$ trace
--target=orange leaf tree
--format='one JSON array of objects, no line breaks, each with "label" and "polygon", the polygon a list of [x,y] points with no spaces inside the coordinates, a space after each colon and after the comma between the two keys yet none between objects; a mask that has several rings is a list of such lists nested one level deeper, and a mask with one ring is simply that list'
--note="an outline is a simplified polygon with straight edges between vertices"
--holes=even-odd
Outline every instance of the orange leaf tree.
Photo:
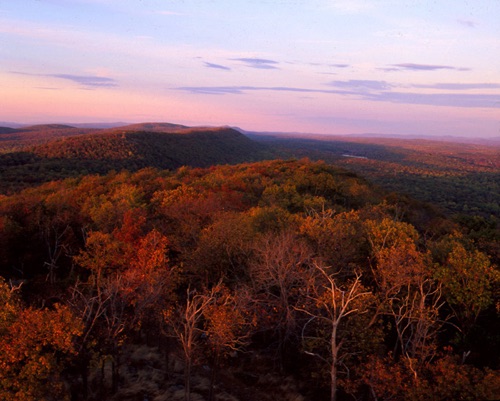
[{"label": "orange leaf tree", "polygon": [[82,334],[82,323],[67,307],[56,305],[54,309],[43,309],[23,308],[16,300],[15,295],[4,282],[0,282],[0,297],[5,303],[4,311],[0,315],[0,399],[24,401],[50,399],[69,400],[69,394],[64,385],[63,376],[64,366],[75,352],[74,340]]}]

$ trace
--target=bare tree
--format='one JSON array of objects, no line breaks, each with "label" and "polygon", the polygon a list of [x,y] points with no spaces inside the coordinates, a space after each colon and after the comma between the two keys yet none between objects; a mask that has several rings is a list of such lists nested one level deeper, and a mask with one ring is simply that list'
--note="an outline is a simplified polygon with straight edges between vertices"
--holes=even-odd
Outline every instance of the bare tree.
[{"label": "bare tree", "polygon": [[[305,351],[309,354],[319,358],[329,366],[330,386],[330,400],[335,401],[337,396],[338,369],[347,353],[344,347],[345,337],[341,331],[341,324],[353,316],[367,311],[367,305],[364,301],[371,295],[370,291],[365,291],[361,283],[361,276],[358,272],[351,281],[340,284],[335,276],[328,273],[327,268],[316,263],[314,266],[317,274],[311,275],[306,291],[308,302],[306,308],[296,308],[310,317],[303,327],[302,332],[302,338],[305,343],[309,338],[317,342],[323,340],[329,351],[329,358],[324,358],[319,352]],[[313,322],[317,322],[324,332],[328,333],[327,338],[320,338],[316,332],[309,334],[309,328]]]},{"label": "bare tree", "polygon": [[57,228],[47,227],[44,231],[44,237],[47,249],[48,258],[49,260],[44,263],[48,270],[47,280],[52,284],[56,283],[55,282],[55,272],[58,267],[58,259],[62,256],[63,252],[67,252],[67,246],[64,242],[64,240],[70,230],[70,226],[68,225],[60,232]]},{"label": "bare tree", "polygon": [[169,323],[182,348],[185,364],[184,372],[185,380],[185,400],[190,401],[191,381],[191,373],[193,362],[197,348],[199,336],[203,333],[202,322],[204,312],[213,300],[213,294],[218,290],[215,288],[208,294],[200,294],[195,291],[187,288],[185,303],[179,306],[174,310],[166,312],[164,316],[167,323]]},{"label": "bare tree", "polygon": [[83,398],[87,400],[89,389],[88,381],[89,371],[89,366],[91,358],[91,345],[92,339],[106,311],[110,295],[105,293],[100,287],[94,288],[89,284],[78,281],[70,288],[68,303],[83,322],[83,332],[78,344],[78,351],[80,374],[82,381]]},{"label": "bare tree", "polygon": [[284,355],[286,346],[297,331],[296,312],[295,307],[300,297],[300,291],[305,283],[306,272],[310,267],[312,259],[312,252],[305,242],[291,232],[270,233],[261,239],[255,247],[255,258],[249,267],[250,274],[254,289],[266,309],[274,311],[274,319],[272,324],[278,335],[278,349],[279,357],[281,364]]},{"label": "bare tree", "polygon": [[[418,234],[412,225],[387,219],[380,222],[372,221],[367,223],[368,229],[368,239],[371,246],[374,259],[372,266],[373,276],[378,286],[380,298],[379,311],[391,317],[393,322],[397,337],[394,347],[394,355],[403,357],[408,359],[410,366],[413,359],[423,361],[432,357],[435,352],[434,344],[438,333],[443,323],[439,313],[444,303],[441,294],[441,284],[433,278],[432,273],[430,255],[419,250],[416,244]],[[412,368],[415,378],[416,370]]]}]

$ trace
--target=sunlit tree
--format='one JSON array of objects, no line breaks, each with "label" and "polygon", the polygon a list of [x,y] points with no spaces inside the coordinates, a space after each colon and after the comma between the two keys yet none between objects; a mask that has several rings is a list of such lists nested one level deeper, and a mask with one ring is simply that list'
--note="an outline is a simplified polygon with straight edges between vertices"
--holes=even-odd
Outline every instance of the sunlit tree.
[{"label": "sunlit tree", "polygon": [[66,365],[76,353],[75,344],[75,339],[82,334],[82,325],[80,320],[66,307],[57,304],[53,309],[45,309],[23,308],[16,299],[16,294],[2,281],[0,285],[0,299],[5,302],[3,310],[0,314],[0,400],[34,401],[50,399],[69,400],[70,395],[64,384],[63,373]]}]

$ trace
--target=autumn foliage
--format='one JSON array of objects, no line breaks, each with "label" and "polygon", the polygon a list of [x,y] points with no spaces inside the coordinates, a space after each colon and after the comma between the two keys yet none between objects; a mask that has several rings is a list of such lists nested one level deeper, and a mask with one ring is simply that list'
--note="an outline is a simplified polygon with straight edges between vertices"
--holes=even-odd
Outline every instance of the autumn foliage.
[{"label": "autumn foliage", "polygon": [[[495,399],[499,392],[500,342],[498,335],[499,273],[496,264],[465,228],[423,207],[389,196],[356,175],[324,163],[304,159],[197,168],[183,167],[174,171],[148,169],[84,176],[49,183],[0,198],[0,300],[4,306],[0,312],[0,399],[29,400],[230,399],[273,399],[284,387],[265,387],[275,379],[285,383],[293,382],[296,400],[404,400]],[[145,349],[151,350],[141,359],[137,354]]]}]

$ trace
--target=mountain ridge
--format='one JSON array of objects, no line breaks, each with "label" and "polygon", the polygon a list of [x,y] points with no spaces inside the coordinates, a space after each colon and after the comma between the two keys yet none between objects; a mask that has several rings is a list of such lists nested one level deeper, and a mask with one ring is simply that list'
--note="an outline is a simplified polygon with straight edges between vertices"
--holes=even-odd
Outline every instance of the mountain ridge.
[{"label": "mountain ridge", "polygon": [[[52,136],[42,143],[37,143],[36,139],[15,141],[15,134],[8,144],[25,143],[12,151],[6,151],[0,155],[0,192],[16,190],[16,188],[52,180],[96,173],[103,174],[113,170],[118,171],[124,169],[134,171],[147,167],[172,170],[183,166],[198,167],[207,167],[220,164],[235,164],[273,158],[266,145],[257,143],[241,133],[229,127],[190,127],[167,123],[142,123],[104,130],[69,128],[59,126],[47,128]],[[84,133],[79,135],[62,135],[58,138],[54,132],[67,133],[69,129]]]}]

